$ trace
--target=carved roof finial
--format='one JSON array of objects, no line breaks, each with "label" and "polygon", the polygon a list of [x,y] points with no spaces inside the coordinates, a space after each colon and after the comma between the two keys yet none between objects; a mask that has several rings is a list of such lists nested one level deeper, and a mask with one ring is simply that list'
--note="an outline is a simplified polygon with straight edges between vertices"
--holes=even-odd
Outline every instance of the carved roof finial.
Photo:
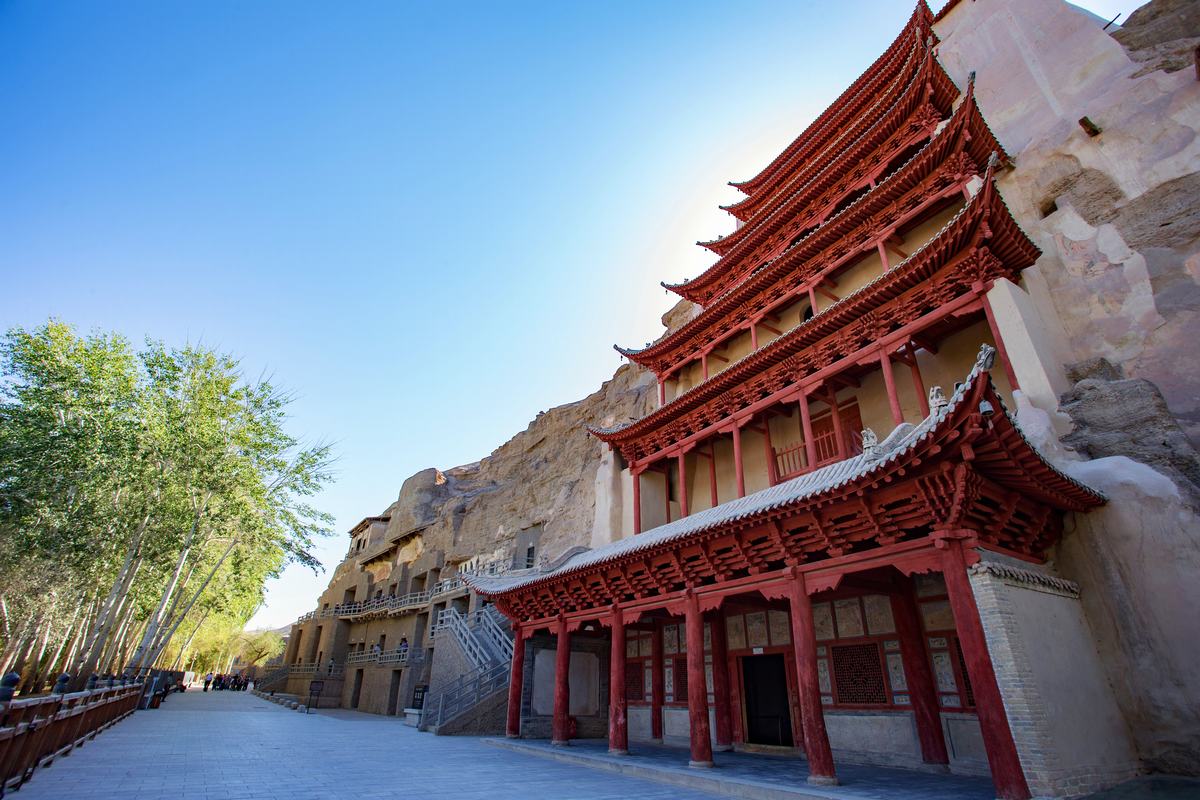
[{"label": "carved roof finial", "polygon": [[996,349],[990,345],[983,343],[980,348],[979,354],[977,358],[977,363],[984,369],[991,370],[995,362]]},{"label": "carved roof finial", "polygon": [[941,386],[934,385],[929,391],[929,406],[931,414],[935,414],[948,405],[948,401]]},{"label": "carved roof finial", "polygon": [[878,437],[871,428],[864,428],[861,433],[862,453],[867,460],[875,460],[879,455],[879,442]]}]

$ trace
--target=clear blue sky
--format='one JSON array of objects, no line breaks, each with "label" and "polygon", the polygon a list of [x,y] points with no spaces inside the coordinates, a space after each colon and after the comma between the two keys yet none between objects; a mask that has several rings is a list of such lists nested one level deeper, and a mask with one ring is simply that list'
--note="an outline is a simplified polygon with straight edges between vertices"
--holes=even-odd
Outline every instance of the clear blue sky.
[{"label": "clear blue sky", "polygon": [[[329,568],[344,554],[348,527],[389,505],[405,476],[427,466],[449,467],[485,456],[545,409],[591,393],[620,363],[610,344],[639,345],[659,335],[658,317],[672,302],[658,282],[696,275],[713,259],[691,243],[732,229],[718,204],[738,197],[724,182],[751,177],[884,49],[912,11],[909,0],[686,2],[160,2],[6,2],[0,9],[0,325],[36,325],[52,315],[76,324],[179,342],[200,339],[238,354],[251,374],[266,370],[298,395],[292,427],[304,437],[335,441],[340,456],[338,480],[318,501],[337,516],[337,536],[321,544],[320,555]],[[312,607],[328,578],[292,568],[269,588],[268,604],[254,622],[279,626]],[[1137,2],[1090,0],[1084,4],[1104,17],[1134,9]]]}]

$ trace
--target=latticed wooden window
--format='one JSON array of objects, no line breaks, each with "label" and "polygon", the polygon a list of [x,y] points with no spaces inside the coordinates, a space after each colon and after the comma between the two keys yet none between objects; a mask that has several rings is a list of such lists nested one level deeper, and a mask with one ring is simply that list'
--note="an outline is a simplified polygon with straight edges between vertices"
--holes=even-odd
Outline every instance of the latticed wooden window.
[{"label": "latticed wooden window", "polygon": [[641,701],[644,696],[644,687],[643,678],[644,672],[642,663],[640,661],[626,664],[625,669],[625,690],[626,700],[631,701]]},{"label": "latticed wooden window", "polygon": [[838,704],[887,704],[887,695],[882,662],[878,645],[874,643],[835,645],[830,648],[837,700]]},{"label": "latticed wooden window", "polygon": [[686,658],[676,658],[674,661],[673,675],[674,679],[674,702],[681,703],[687,702],[688,696],[688,675],[687,662]]},{"label": "latticed wooden window", "polygon": [[975,707],[975,700],[971,683],[960,641],[957,636],[954,639],[955,649],[960,670],[964,702],[969,707]]}]

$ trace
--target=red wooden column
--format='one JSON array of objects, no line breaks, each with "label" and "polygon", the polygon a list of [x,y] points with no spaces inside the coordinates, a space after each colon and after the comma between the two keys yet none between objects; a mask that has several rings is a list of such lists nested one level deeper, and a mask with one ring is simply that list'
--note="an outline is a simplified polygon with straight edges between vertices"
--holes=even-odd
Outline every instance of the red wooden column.
[{"label": "red wooden column", "polygon": [[690,745],[690,767],[705,768],[713,766],[711,736],[709,723],[704,654],[703,618],[700,611],[698,597],[689,589],[686,601],[685,622],[687,649],[687,666],[688,678],[687,697],[689,717]]},{"label": "red wooden column", "polygon": [[635,535],[641,533],[642,526],[641,517],[641,499],[640,484],[642,469],[636,466],[631,466],[632,483],[633,525],[633,532]]},{"label": "red wooden column", "polygon": [[658,376],[658,399],[660,407],[666,404],[665,391],[665,378],[662,376]]},{"label": "red wooden column", "polygon": [[520,720],[523,686],[523,679],[526,635],[520,625],[513,625],[514,639],[514,648],[511,666],[507,713],[506,734],[508,738],[520,738]]},{"label": "red wooden column", "polygon": [[708,458],[709,466],[710,492],[711,507],[715,507],[719,504],[715,449],[715,442],[710,442]]},{"label": "red wooden column", "polygon": [[626,688],[626,632],[622,609],[618,606],[614,606],[611,618],[610,679],[609,728],[609,754],[624,755],[628,753],[627,703]]},{"label": "red wooden column", "polygon": [[665,698],[664,653],[663,628],[660,620],[655,620],[653,629],[652,640],[651,665],[652,669],[651,688],[651,735],[652,741],[661,743],[663,739],[663,706]]},{"label": "red wooden column", "polygon": [[808,782],[815,785],[837,785],[837,780],[830,746],[823,716],[816,659],[816,643],[812,609],[803,574],[793,569],[788,588],[789,607],[804,740],[809,770]]},{"label": "red wooden column", "polygon": [[849,457],[847,438],[844,431],[837,398],[837,390],[832,386],[827,387],[828,401],[831,411],[831,420],[833,427],[835,440],[838,452],[838,460],[844,460]]},{"label": "red wooden column", "polygon": [[681,519],[689,515],[687,491],[686,456],[682,451],[677,457],[678,481],[680,512]]},{"label": "red wooden column", "polygon": [[764,417],[763,422],[763,432],[769,485],[774,486],[779,483],[779,479],[777,463],[770,433],[770,421],[769,417]]},{"label": "red wooden column", "polygon": [[[942,562],[948,597],[955,621],[956,629],[974,694],[977,714],[997,796],[1003,800],[1026,800],[1031,796],[1025,779],[997,683],[978,610],[970,584],[962,539],[948,537],[939,543],[944,546]],[[962,531],[966,535],[974,535],[974,531]]]},{"label": "red wooden column", "polygon": [[664,492],[665,522],[670,523],[672,518],[671,516],[669,484],[670,482],[669,476],[670,468],[668,464],[661,464],[661,469],[664,479]]},{"label": "red wooden column", "polygon": [[900,643],[908,692],[912,705],[924,763],[948,765],[949,759],[940,718],[940,712],[934,679],[925,648],[911,582],[906,582],[900,594],[892,596],[891,601],[897,634]]},{"label": "red wooden column", "polygon": [[899,425],[904,421],[901,407],[897,392],[891,357],[889,353],[881,350],[880,357],[880,363],[894,424]]},{"label": "red wooden column", "polygon": [[806,466],[808,471],[815,469],[817,458],[808,395],[802,391],[799,398],[799,405],[803,439],[805,444]]},{"label": "red wooden column", "polygon": [[736,479],[737,495],[739,498],[745,496],[744,464],[743,465],[741,438],[741,431],[739,423],[735,419],[732,431]]},{"label": "red wooden column", "polygon": [[727,634],[724,614],[719,608],[713,615],[710,625],[712,645],[711,652],[713,667],[713,690],[715,706],[715,741],[717,750],[732,750],[732,722],[730,681],[728,665]]},{"label": "red wooden column", "polygon": [[928,402],[928,397],[921,374],[917,358],[916,349],[910,344],[908,348],[908,353],[909,365],[914,389],[916,393],[921,414],[923,419],[928,417],[930,413]]},{"label": "red wooden column", "polygon": [[569,680],[570,658],[570,638],[565,617],[560,617],[557,624],[556,665],[555,678],[554,709],[551,744],[563,746],[569,744]]}]

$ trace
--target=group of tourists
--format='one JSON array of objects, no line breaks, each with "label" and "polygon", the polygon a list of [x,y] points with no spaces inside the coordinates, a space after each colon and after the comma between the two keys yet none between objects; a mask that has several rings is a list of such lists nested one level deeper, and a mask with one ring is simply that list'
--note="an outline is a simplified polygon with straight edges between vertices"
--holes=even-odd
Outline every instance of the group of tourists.
[{"label": "group of tourists", "polygon": [[208,692],[211,686],[213,691],[225,690],[238,691],[243,691],[247,689],[250,681],[245,675],[239,674],[235,675],[215,674],[209,671],[204,678],[203,692]]}]

